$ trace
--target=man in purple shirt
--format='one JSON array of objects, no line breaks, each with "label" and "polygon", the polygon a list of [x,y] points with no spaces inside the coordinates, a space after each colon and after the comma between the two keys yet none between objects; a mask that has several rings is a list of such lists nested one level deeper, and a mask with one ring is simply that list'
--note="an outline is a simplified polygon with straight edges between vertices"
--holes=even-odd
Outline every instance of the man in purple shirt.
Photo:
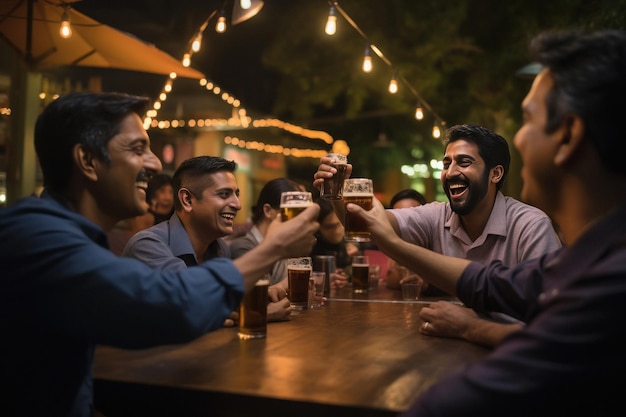
[{"label": "man in purple shirt", "polygon": [[[561,245],[548,216],[537,208],[503,195],[500,191],[509,169],[510,157],[508,144],[504,138],[485,128],[473,125],[456,125],[447,130],[441,183],[450,202],[434,202],[416,207],[388,210],[387,215],[396,233],[405,240],[442,254],[485,263],[499,259],[504,265],[511,266],[558,249]],[[475,343],[491,346],[498,344],[505,336],[519,329],[523,324],[502,314],[490,313],[488,318],[482,318],[470,309],[447,302],[439,301],[422,310],[422,317],[426,316],[428,320],[421,330],[424,334],[449,337],[459,337]],[[333,168],[322,161],[313,184],[318,185]],[[343,203],[335,205],[336,210],[343,210]],[[353,169],[348,164],[348,174]]]},{"label": "man in purple shirt", "polygon": [[381,249],[395,260],[410,267],[434,284],[456,295],[466,304],[479,311],[501,311],[528,323],[520,330],[509,335],[485,358],[446,377],[422,394],[404,416],[440,416],[620,415],[623,404],[620,381],[626,372],[626,339],[622,334],[626,309],[626,167],[622,160],[626,152],[622,123],[626,105],[626,32],[614,30],[586,34],[581,32],[546,33],[535,38],[531,44],[534,59],[543,66],[522,104],[524,122],[513,140],[524,162],[522,198],[546,211],[558,226],[565,248],[509,268],[498,261],[486,265],[459,258],[443,256],[407,242],[395,234],[380,202],[368,213],[355,205],[348,205],[347,209],[363,217]]}]

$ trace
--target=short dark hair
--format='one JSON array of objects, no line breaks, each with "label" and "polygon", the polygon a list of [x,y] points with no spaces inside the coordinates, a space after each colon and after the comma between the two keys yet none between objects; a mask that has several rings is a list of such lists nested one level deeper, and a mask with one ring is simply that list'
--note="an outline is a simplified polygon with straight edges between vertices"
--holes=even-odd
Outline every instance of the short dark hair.
[{"label": "short dark hair", "polygon": [[207,174],[222,171],[234,172],[237,168],[236,162],[219,157],[211,156],[198,156],[183,161],[174,173],[172,179],[174,198],[174,206],[176,211],[182,209],[182,205],[177,197],[179,190],[183,187],[189,188],[196,198],[201,199],[203,191],[209,185],[203,182],[193,181]]},{"label": "short dark hair", "polygon": [[413,189],[405,189],[398,192],[391,198],[390,203],[391,209],[398,201],[406,199],[412,199],[419,202],[421,205],[425,205],[427,203],[426,199],[422,194],[417,191]]},{"label": "short dark hair", "polygon": [[546,99],[547,115],[546,133],[552,133],[557,129],[568,114],[575,114],[583,119],[585,126],[585,134],[594,145],[606,169],[621,176],[626,175],[626,166],[622,161],[626,146],[621,125],[626,109],[626,32],[622,30],[606,30],[588,33],[577,30],[558,32],[546,32],[536,37],[531,41],[530,50],[532,58],[550,71],[554,84]]},{"label": "short dark hair", "polygon": [[483,127],[475,125],[462,124],[453,126],[447,129],[444,144],[445,148],[451,143],[458,140],[465,140],[475,144],[478,148],[479,154],[484,161],[488,171],[496,166],[501,165],[504,171],[502,177],[496,186],[497,190],[501,189],[509,169],[511,157],[507,141],[501,136]]},{"label": "short dark hair", "polygon": [[48,105],[39,116],[35,125],[34,138],[35,148],[44,178],[44,186],[61,193],[69,183],[73,167],[72,150],[76,144],[82,145],[85,150],[92,153],[94,157],[106,163],[110,163],[110,156],[107,149],[108,142],[119,133],[121,120],[132,112],[142,117],[148,103],[148,98],[118,93],[94,93],[78,92],[62,96]]},{"label": "short dark hair", "polygon": [[293,191],[299,191],[300,189],[298,183],[286,178],[276,178],[267,182],[260,191],[256,204],[252,209],[252,222],[257,225],[263,218],[263,205],[268,204],[275,209],[280,209],[280,201],[282,192]]}]

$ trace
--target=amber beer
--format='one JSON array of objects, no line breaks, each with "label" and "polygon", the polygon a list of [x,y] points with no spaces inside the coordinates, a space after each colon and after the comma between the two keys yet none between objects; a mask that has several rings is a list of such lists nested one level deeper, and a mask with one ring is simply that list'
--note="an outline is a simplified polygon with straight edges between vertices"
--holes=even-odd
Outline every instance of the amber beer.
[{"label": "amber beer", "polygon": [[[351,178],[344,180],[343,201],[345,205],[351,203],[359,205],[365,210],[369,211],[373,206],[373,184],[371,179],[363,178]],[[367,228],[366,222],[357,215],[346,210],[345,215],[345,240],[355,242],[365,242],[370,241],[370,233]]]},{"label": "amber beer", "polygon": [[243,300],[240,305],[239,312],[239,330],[238,335],[241,340],[262,338],[266,338],[267,320],[267,313],[268,293],[269,279],[260,279],[250,291],[246,293]]},{"label": "amber beer", "polygon": [[353,293],[367,293],[369,288],[369,256],[354,256],[352,262],[352,277]]},{"label": "amber beer", "polygon": [[347,168],[347,158],[345,155],[337,154],[329,154],[326,156],[334,161],[328,164],[332,166],[338,171],[330,178],[325,178],[322,187],[321,196],[326,199],[333,200],[342,200],[344,181]]},{"label": "amber beer", "polygon": [[292,258],[288,259],[288,297],[291,303],[292,310],[306,310],[308,307],[309,287],[309,283],[312,267],[311,262],[311,258],[307,257],[302,258]]},{"label": "amber beer", "polygon": [[300,202],[302,203],[288,205],[290,206],[281,207],[281,217],[282,221],[290,220],[294,218],[301,213],[309,206],[309,202]]},{"label": "amber beer", "polygon": [[280,206],[281,212],[281,220],[286,221],[291,220],[304,211],[312,202],[312,196],[310,192],[283,192],[281,195],[281,202]]}]

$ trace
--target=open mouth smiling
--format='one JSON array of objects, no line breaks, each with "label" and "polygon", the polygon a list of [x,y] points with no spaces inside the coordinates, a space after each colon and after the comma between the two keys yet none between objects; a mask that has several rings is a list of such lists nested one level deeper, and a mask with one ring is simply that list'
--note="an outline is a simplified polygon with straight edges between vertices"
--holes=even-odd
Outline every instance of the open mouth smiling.
[{"label": "open mouth smiling", "polygon": [[221,217],[229,221],[233,221],[236,215],[231,213],[223,213],[222,212]]},{"label": "open mouth smiling", "polygon": [[469,186],[464,183],[449,183],[448,187],[450,194],[450,195],[454,196],[462,194],[468,187]]},{"label": "open mouth smiling", "polygon": [[147,191],[148,186],[149,176],[145,173],[147,172],[141,171],[138,175],[136,179],[136,187],[145,191]]}]

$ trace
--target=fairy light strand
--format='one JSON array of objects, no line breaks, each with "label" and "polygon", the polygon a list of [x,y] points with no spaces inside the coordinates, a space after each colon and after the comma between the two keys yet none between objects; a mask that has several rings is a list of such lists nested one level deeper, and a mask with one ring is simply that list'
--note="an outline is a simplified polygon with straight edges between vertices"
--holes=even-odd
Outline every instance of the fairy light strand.
[{"label": "fairy light strand", "polygon": [[[214,83],[204,78],[199,81],[199,85],[218,96],[226,103],[230,105],[233,109],[237,109],[238,118],[233,117],[216,119],[160,120],[157,116],[162,107],[162,103],[167,100],[167,96],[172,93],[174,81],[177,77],[175,73],[171,73],[159,95],[158,99],[154,101],[152,109],[148,110],[144,119],[144,128],[147,130],[151,128],[160,129],[173,129],[186,127],[197,128],[251,128],[276,128],[309,139],[322,141],[328,145],[333,145],[334,139],[328,132],[309,129],[273,118],[265,118],[259,119],[248,116],[246,111],[239,100]],[[327,150],[322,150],[287,148],[280,145],[271,145],[258,141],[247,141],[234,137],[228,136],[223,139],[225,144],[268,153],[278,153],[288,156],[298,157],[319,158],[327,153]],[[211,19],[218,14],[216,9],[208,16],[190,41],[181,61],[185,67],[189,66],[194,53],[198,52],[201,44],[203,35],[206,30]]]},{"label": "fairy light strand", "polygon": [[356,31],[378,58],[394,71],[393,77],[397,82],[401,82],[417,100],[418,104],[416,107],[421,107],[431,113],[435,121],[435,125],[438,126],[445,127],[446,123],[435,111],[432,107],[410,83],[402,74],[397,71],[397,67],[385,56],[380,48],[373,43],[358,25],[339,4],[338,1],[329,0],[328,2],[330,6],[335,9],[352,28]]}]

